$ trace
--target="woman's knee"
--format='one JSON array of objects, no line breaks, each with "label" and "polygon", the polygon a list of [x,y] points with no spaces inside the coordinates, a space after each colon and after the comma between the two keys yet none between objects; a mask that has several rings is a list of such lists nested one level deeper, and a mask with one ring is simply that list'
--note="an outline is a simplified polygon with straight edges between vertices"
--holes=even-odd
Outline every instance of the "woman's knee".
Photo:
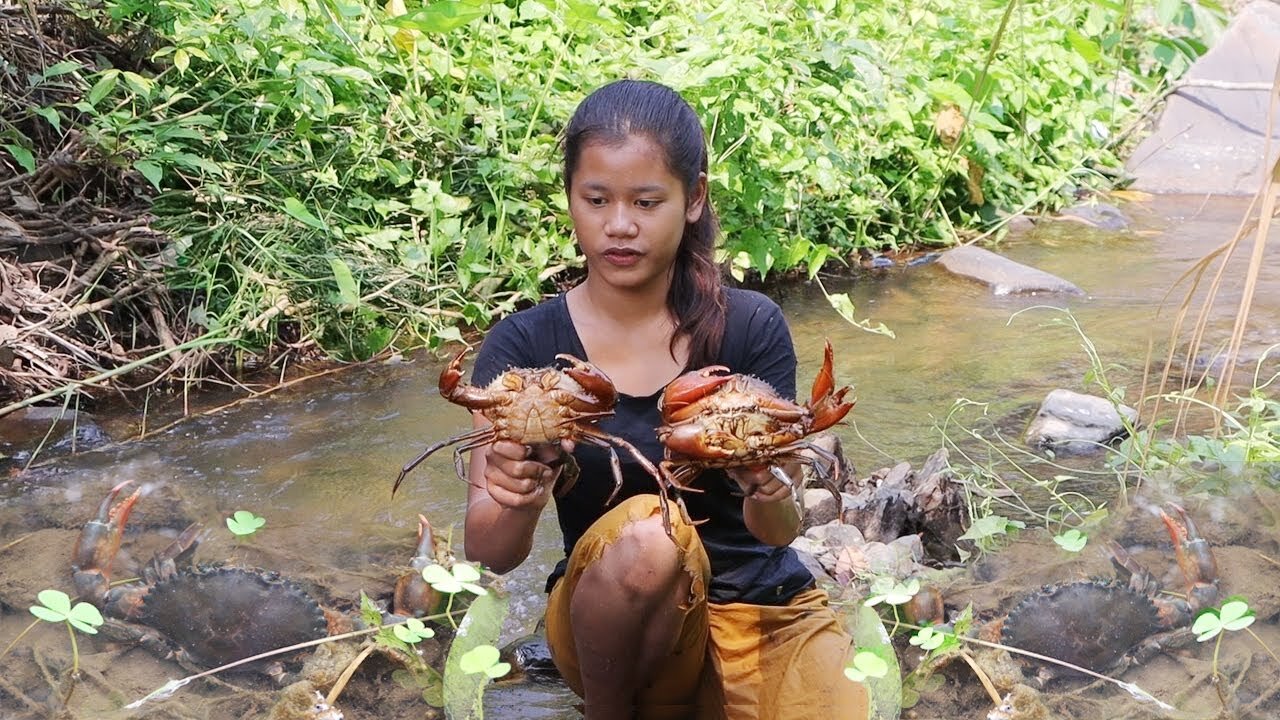
[{"label": "woman's knee", "polygon": [[593,567],[593,573],[602,580],[614,583],[619,589],[642,595],[661,593],[666,596],[673,584],[688,580],[683,565],[683,553],[667,534],[660,516],[654,515],[631,521],[621,528],[616,539],[604,551]]}]

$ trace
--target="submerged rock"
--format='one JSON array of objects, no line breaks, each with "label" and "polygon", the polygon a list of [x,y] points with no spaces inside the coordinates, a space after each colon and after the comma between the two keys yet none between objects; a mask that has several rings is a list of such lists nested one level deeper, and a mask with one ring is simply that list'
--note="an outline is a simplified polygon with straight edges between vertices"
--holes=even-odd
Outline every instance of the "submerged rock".
[{"label": "submerged rock", "polygon": [[987,284],[995,295],[1050,293],[1083,295],[1084,291],[1073,283],[1046,272],[1021,264],[985,249],[972,246],[961,246],[945,251],[937,262],[951,273]]}]

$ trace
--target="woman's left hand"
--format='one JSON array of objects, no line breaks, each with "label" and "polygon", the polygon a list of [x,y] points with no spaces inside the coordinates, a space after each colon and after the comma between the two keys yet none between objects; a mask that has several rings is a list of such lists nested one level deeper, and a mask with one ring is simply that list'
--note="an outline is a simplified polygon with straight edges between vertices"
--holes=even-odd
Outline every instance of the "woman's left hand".
[{"label": "woman's left hand", "polygon": [[773,473],[769,466],[758,466],[753,468],[733,468],[725,470],[728,476],[737,482],[746,497],[759,502],[775,502],[792,497],[792,488],[778,479]]}]

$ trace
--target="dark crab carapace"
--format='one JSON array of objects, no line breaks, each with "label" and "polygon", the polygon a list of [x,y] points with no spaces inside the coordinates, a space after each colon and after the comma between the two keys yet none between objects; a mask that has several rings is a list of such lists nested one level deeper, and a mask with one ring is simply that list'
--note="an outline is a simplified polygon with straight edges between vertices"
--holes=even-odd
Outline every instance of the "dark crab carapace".
[{"label": "dark crab carapace", "polygon": [[[1160,515],[1171,535],[1180,571],[1186,580],[1185,597],[1164,596],[1158,582],[1117,543],[1109,545],[1118,576],[1114,581],[1092,580],[1049,586],[1021,601],[1007,616],[1001,633],[1004,644],[1067,662],[1097,672],[1105,672],[1158,650],[1171,631],[1189,624],[1196,611],[1215,603],[1219,594],[1216,564],[1211,551],[1182,507],[1169,503],[1177,518],[1161,510]],[[1051,665],[1042,675],[1045,679],[1074,673]]]},{"label": "dark crab carapace", "polygon": [[100,505],[97,516],[82,527],[73,558],[73,580],[79,598],[100,606],[111,621],[110,634],[116,638],[130,640],[189,665],[217,666],[324,636],[328,633],[328,624],[321,606],[297,585],[271,571],[234,567],[190,567],[190,559],[199,541],[200,525],[192,525],[158,553],[143,570],[141,580],[110,587],[110,570],[132,508],[140,497],[140,489],[116,503],[116,499],[128,482],[114,486]]},{"label": "dark crab carapace", "polygon": [[[127,520],[142,491],[138,490],[116,503],[128,481],[113,487],[100,505],[96,516],[83,526],[73,555],[73,581],[78,598],[99,606],[109,621],[108,638],[136,643],[188,666],[219,666],[329,635],[333,620],[345,625],[345,619],[327,611],[297,584],[272,571],[230,566],[192,566],[191,559],[201,534],[200,525],[191,525],[156,555],[142,571],[140,580],[111,587],[111,566],[121,542]],[[398,581],[392,608],[397,615],[420,617],[429,613],[439,604],[439,594],[420,581],[422,568],[442,555],[426,517],[419,516],[417,555],[411,562],[409,571]],[[262,667],[255,663],[245,669]]]}]

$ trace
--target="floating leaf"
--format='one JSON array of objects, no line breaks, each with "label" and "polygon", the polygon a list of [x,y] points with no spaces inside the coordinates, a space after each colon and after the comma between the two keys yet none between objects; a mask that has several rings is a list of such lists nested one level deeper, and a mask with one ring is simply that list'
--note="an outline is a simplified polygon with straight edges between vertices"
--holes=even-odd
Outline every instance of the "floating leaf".
[{"label": "floating leaf", "polygon": [[237,536],[243,536],[252,534],[264,525],[266,520],[247,510],[236,510],[232,517],[226,519],[226,523],[230,531]]},{"label": "floating leaf", "polygon": [[1086,546],[1088,538],[1085,534],[1078,530],[1073,528],[1066,531],[1054,537],[1054,542],[1061,547],[1069,552],[1078,552]]}]

